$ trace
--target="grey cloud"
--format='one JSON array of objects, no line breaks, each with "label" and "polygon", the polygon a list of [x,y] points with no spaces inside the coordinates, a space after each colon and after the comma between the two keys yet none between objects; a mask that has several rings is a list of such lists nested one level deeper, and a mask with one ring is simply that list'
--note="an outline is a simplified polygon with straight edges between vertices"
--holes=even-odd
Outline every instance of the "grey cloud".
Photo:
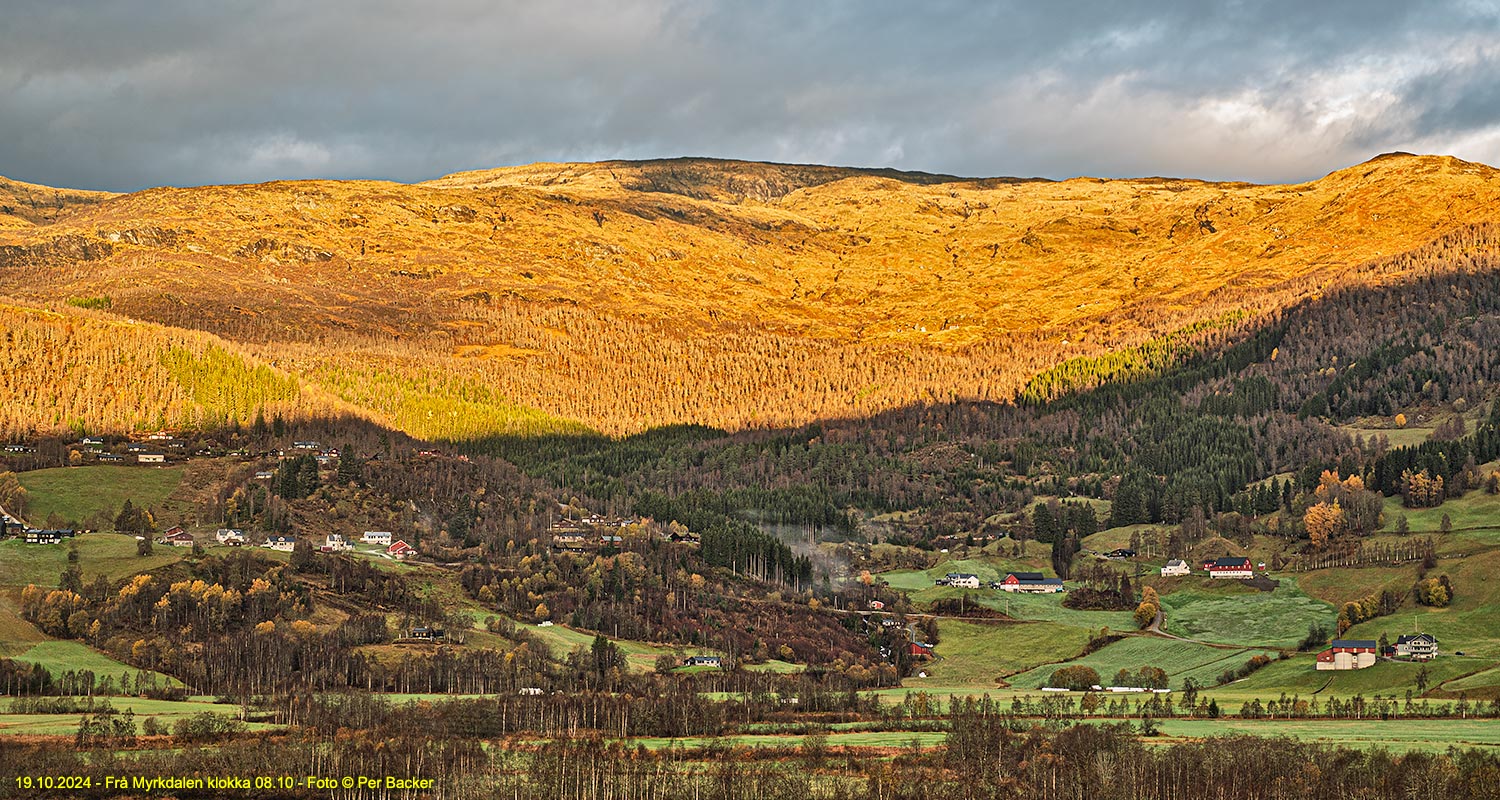
[{"label": "grey cloud", "polygon": [[1172,174],[1270,181],[1305,179],[1389,149],[1462,148],[1461,157],[1500,162],[1496,7],[1488,3],[1306,2],[1000,3],[588,1],[563,4],[505,2],[246,2],[211,4],[184,2],[13,3],[0,34],[0,175],[50,184],[114,189],[323,176],[416,180],[458,170],[534,161],[695,155],[884,166],[972,175]]}]

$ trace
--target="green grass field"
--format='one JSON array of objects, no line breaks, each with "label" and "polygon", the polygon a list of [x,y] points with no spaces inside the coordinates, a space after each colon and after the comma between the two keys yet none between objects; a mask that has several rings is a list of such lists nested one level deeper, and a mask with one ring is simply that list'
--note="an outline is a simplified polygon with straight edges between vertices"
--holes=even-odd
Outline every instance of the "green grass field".
[{"label": "green grass field", "polygon": [[1120,669],[1136,670],[1144,666],[1154,666],[1165,670],[1171,679],[1170,688],[1180,688],[1184,679],[1191,677],[1198,684],[1212,684],[1215,678],[1226,669],[1237,668],[1257,653],[1275,654],[1263,650],[1214,648],[1206,645],[1151,636],[1132,636],[1107,646],[1089,655],[1062,663],[1050,663],[1014,676],[1008,680],[1016,689],[1033,690],[1045,686],[1053,671],[1062,666],[1079,665],[1091,667],[1099,673],[1102,683],[1108,685]]},{"label": "green grass field", "polygon": [[1383,530],[1394,531],[1398,517],[1404,515],[1412,532],[1436,532],[1440,530],[1442,517],[1447,514],[1454,530],[1473,528],[1491,528],[1500,527],[1500,495],[1492,495],[1481,489],[1475,489],[1462,496],[1445,501],[1442,505],[1432,508],[1404,508],[1400,495],[1386,498],[1383,511],[1385,523]]},{"label": "green grass field", "polygon": [[1221,718],[1217,719],[1175,719],[1161,721],[1160,730],[1165,736],[1175,738],[1202,738],[1240,734],[1272,737],[1287,736],[1303,741],[1363,749],[1382,748],[1396,752],[1417,751],[1442,751],[1451,746],[1466,747],[1500,748],[1500,720],[1246,720]]},{"label": "green grass field", "polygon": [[1445,655],[1461,651],[1471,655],[1500,659],[1500,614],[1495,613],[1500,604],[1500,550],[1472,554],[1461,560],[1440,560],[1431,574],[1448,574],[1454,586],[1454,599],[1448,608],[1435,608],[1409,605],[1393,615],[1373,619],[1351,628],[1345,637],[1377,639],[1385,632],[1390,638],[1419,631],[1433,634],[1439,639],[1441,650]]},{"label": "green grass field", "polygon": [[[154,718],[167,729],[178,720],[204,711],[237,718],[240,706],[198,701],[177,701],[155,700],[131,697],[108,697],[110,704],[120,714],[130,709],[134,714],[138,730],[147,718]],[[0,714],[0,736],[42,735],[71,736],[77,731],[80,714],[11,714],[6,703],[5,712]],[[260,723],[248,723],[247,730],[274,730],[276,726]]]},{"label": "green grass field", "polygon": [[1175,635],[1206,641],[1265,647],[1293,647],[1305,637],[1310,623],[1320,622],[1331,628],[1337,613],[1329,604],[1304,594],[1291,579],[1283,578],[1275,592],[1244,591],[1231,593],[1216,592],[1209,588],[1190,588],[1161,597],[1166,619],[1165,630]]},{"label": "green grass field", "polygon": [[[150,672],[132,667],[115,660],[79,642],[55,640],[50,640],[37,643],[25,651],[13,657],[17,660],[38,664],[55,675],[70,670],[86,670],[94,672],[96,676],[112,676],[118,681],[123,674],[133,680],[135,672]],[[160,673],[155,673],[160,684],[174,686],[183,686],[180,681]]]},{"label": "green grass field", "polygon": [[[547,645],[553,657],[561,659],[576,649],[581,648],[586,650],[592,645],[596,634],[559,625],[543,627],[533,624],[516,622],[517,626],[534,635]],[[662,655],[684,656],[714,653],[700,648],[657,645],[622,639],[610,639],[625,655],[627,664],[633,671],[644,672],[653,670],[657,658]],[[775,660],[771,660],[761,665],[746,665],[746,669],[757,669],[776,672],[793,672],[802,670],[803,666]],[[493,612],[476,611],[476,626],[481,626],[486,616],[497,616]]]},{"label": "green grass field", "polygon": [[[1403,428],[1376,428],[1352,426],[1339,426],[1341,430],[1352,436],[1362,436],[1368,442],[1379,436],[1385,436],[1390,448],[1413,446],[1417,446],[1428,440],[1435,427],[1417,427],[1409,425]],[[1474,424],[1469,420],[1469,430],[1473,430]]]},{"label": "green grass field", "polygon": [[[1465,676],[1442,683],[1437,694],[1456,695],[1462,693],[1471,698],[1491,699],[1500,695],[1500,667],[1492,667]],[[1440,663],[1444,659],[1439,659],[1436,663]]]},{"label": "green grass field", "polygon": [[113,581],[178,561],[185,555],[186,548],[154,547],[152,556],[136,556],[136,541],[132,535],[98,533],[80,535],[60,545],[29,545],[18,539],[0,541],[0,586],[22,587],[31,583],[45,587],[57,587],[62,571],[67,567],[67,554],[70,546],[77,548],[85,583],[101,573]]},{"label": "green grass field", "polygon": [[1113,630],[1133,630],[1136,626],[1131,612],[1095,611],[1069,609],[1061,604],[1066,594],[1032,594],[1012,593],[991,589],[968,590],[951,587],[931,587],[920,591],[910,593],[909,597],[921,607],[929,606],[934,601],[946,598],[958,598],[966,595],[975,603],[1001,612],[1017,620],[1055,622],[1082,628],[1096,629],[1107,627]]},{"label": "green grass field", "polygon": [[33,625],[22,618],[19,613],[19,592],[14,598],[8,593],[0,592],[0,657],[13,657],[27,651],[38,642],[47,641],[48,637]]},{"label": "green grass field", "polygon": [[[1274,662],[1240,681],[1208,690],[1211,696],[1227,700],[1271,699],[1283,693],[1305,697],[1397,696],[1403,698],[1407,690],[1419,696],[1417,680],[1423,665],[1410,662],[1381,661],[1366,669],[1339,671],[1317,671],[1313,654],[1299,654],[1288,659]],[[1427,687],[1430,692],[1445,681],[1484,670],[1493,665],[1492,661],[1480,658],[1443,656],[1426,665],[1428,676]]]},{"label": "green grass field", "polygon": [[936,649],[938,659],[917,669],[927,672],[928,678],[907,678],[906,685],[919,689],[926,685],[993,687],[1001,676],[1032,668],[1041,664],[1069,659],[1081,652],[1088,639],[1088,631],[1076,627],[1047,622],[991,624],[944,619],[939,622],[940,642]]},{"label": "green grass field", "polygon": [[[788,749],[800,747],[807,738],[801,735],[747,734],[721,737],[653,738],[635,738],[626,740],[631,746],[640,745],[652,750],[675,746],[690,748],[701,748],[710,746],[776,749]],[[924,748],[942,745],[947,733],[927,731],[870,731],[840,732],[834,731],[827,734],[826,747],[868,747],[891,748],[907,747],[914,741]]]},{"label": "green grass field", "polygon": [[1419,565],[1415,564],[1356,567],[1318,570],[1301,573],[1291,573],[1287,576],[1295,580],[1298,586],[1304,593],[1329,603],[1336,609],[1341,603],[1375,594],[1387,589],[1403,591],[1408,590],[1415,581]]},{"label": "green grass field", "polygon": [[[1146,741],[1162,743],[1233,735],[1284,736],[1303,741],[1361,749],[1381,748],[1396,752],[1446,750],[1449,746],[1500,749],[1500,720],[1247,720],[1221,718],[1217,719],[1171,719],[1159,721],[1160,738]],[[640,745],[652,750],[668,747],[703,748],[708,746],[789,749],[801,747],[807,738],[800,735],[744,734],[724,737],[644,738],[624,740],[633,745]],[[943,745],[945,733],[928,731],[842,731],[834,729],[827,734],[826,746],[904,748],[915,742],[921,748]],[[1089,724],[1119,723],[1113,719],[1092,719]]]},{"label": "green grass field", "polygon": [[136,506],[160,507],[181,482],[184,474],[184,467],[89,466],[47,469],[19,473],[18,478],[29,494],[27,517],[34,525],[44,525],[50,514],[56,513],[68,524],[87,526],[90,519],[103,512],[112,521],[127,498]]}]

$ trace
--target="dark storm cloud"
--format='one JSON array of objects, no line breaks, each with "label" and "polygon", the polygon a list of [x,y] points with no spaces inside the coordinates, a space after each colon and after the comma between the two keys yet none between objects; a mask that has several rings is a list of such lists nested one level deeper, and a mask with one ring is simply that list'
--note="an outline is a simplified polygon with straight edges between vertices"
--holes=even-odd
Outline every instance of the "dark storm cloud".
[{"label": "dark storm cloud", "polygon": [[455,2],[9,3],[0,33],[0,174],[43,183],[116,189],[316,176],[421,179],[463,169],[536,161],[697,155],[895,167],[973,175],[1169,174],[1262,180],[1305,179],[1391,148],[1444,153],[1500,163],[1500,13],[1493,2],[1228,3],[710,2],[671,0],[495,3]]}]

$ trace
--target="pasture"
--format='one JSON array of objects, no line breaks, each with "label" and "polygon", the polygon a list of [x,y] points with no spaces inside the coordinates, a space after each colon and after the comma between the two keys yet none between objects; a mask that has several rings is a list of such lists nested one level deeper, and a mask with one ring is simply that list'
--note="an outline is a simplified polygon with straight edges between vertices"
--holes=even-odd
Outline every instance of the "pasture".
[{"label": "pasture", "polygon": [[79,564],[86,582],[101,574],[111,580],[117,580],[175,562],[183,557],[187,548],[173,548],[157,545],[150,556],[137,556],[137,541],[130,535],[97,533],[79,535],[58,545],[34,545],[15,538],[0,542],[0,586],[23,587],[29,584],[50,588],[58,585],[60,575],[67,566],[67,554],[70,546],[79,552]]},{"label": "pasture", "polygon": [[1190,588],[1162,596],[1166,633],[1204,641],[1266,647],[1288,647],[1297,645],[1305,637],[1310,623],[1319,622],[1332,629],[1336,615],[1335,609],[1326,602],[1305,595],[1290,578],[1282,578],[1280,586],[1273,592],[1250,591],[1227,594]]},{"label": "pasture", "polygon": [[1200,685],[1213,683],[1217,676],[1226,670],[1240,667],[1251,657],[1258,654],[1274,656],[1274,652],[1248,648],[1217,648],[1203,644],[1150,636],[1131,636],[1107,646],[1086,656],[1061,663],[1050,663],[1011,677],[1009,681],[1016,689],[1033,690],[1045,686],[1053,671],[1064,666],[1081,665],[1096,669],[1104,686],[1108,685],[1120,669],[1134,671],[1145,666],[1154,666],[1166,671],[1170,679],[1170,688],[1179,689],[1184,679],[1191,678]]},{"label": "pasture", "polygon": [[928,685],[994,687],[1003,676],[1049,662],[1067,660],[1081,652],[1088,639],[1088,632],[1081,628],[1049,622],[1027,623],[987,623],[943,619],[938,627],[941,640],[936,649],[937,659],[915,669],[927,672],[928,678],[909,677],[904,683],[918,690]]},{"label": "pasture", "polygon": [[44,525],[50,515],[57,514],[67,526],[92,527],[90,521],[102,515],[110,521],[100,529],[112,529],[113,520],[127,498],[137,507],[159,508],[181,483],[184,475],[184,467],[146,467],[121,465],[52,468],[19,473],[18,478],[29,494],[26,518],[35,525]]}]

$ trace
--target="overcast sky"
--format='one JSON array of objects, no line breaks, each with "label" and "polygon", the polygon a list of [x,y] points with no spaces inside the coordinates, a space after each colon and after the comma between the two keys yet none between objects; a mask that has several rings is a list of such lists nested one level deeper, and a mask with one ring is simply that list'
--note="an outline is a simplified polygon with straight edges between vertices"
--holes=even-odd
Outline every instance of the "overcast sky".
[{"label": "overcast sky", "polygon": [[1168,175],[1276,181],[1309,179],[1389,150],[1443,153],[1500,165],[1500,0],[1457,2],[1055,2],[592,0],[548,2],[122,1],[8,0],[0,30],[0,175],[44,184],[109,189],[315,177],[378,177],[411,182],[465,169],[533,162],[693,155],[898,168],[980,176]]}]

